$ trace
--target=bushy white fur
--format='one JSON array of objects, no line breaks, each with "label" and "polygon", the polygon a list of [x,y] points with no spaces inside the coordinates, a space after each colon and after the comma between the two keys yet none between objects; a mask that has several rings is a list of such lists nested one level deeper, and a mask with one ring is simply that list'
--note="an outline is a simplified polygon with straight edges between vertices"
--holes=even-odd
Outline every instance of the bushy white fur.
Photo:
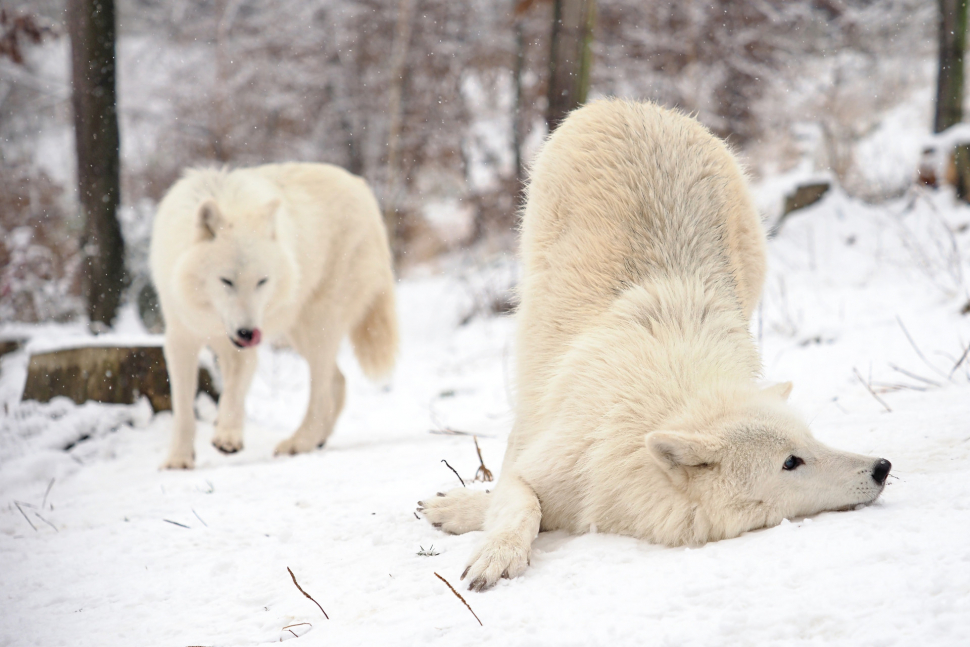
[{"label": "bushy white fur", "polygon": [[[765,237],[740,168],[728,148],[692,118],[645,103],[599,101],[573,112],[547,141],[533,168],[521,234],[523,273],[518,321],[518,398],[516,416],[500,478],[492,495],[458,490],[422,502],[424,515],[435,525],[453,533],[485,529],[485,538],[466,569],[471,588],[481,589],[522,572],[529,562],[530,544],[540,529],[621,533],[668,545],[695,544],[736,536],[748,530],[777,524],[784,518],[872,502],[884,488],[872,472],[879,460],[836,451],[819,443],[785,401],[791,384],[759,389],[760,359],[748,323],[759,299],[765,273]],[[804,462],[793,469],[783,468],[790,456]]]},{"label": "bushy white fur", "polygon": [[287,342],[306,358],[310,366],[311,398],[304,420],[293,436],[277,446],[276,453],[306,452],[325,443],[344,402],[344,378],[334,362],[340,342],[349,332],[359,362],[367,375],[378,378],[393,369],[398,339],[394,299],[394,283],[387,237],[375,198],[362,179],[334,166],[318,164],[280,164],[233,170],[189,170],[170,190],[161,203],[154,223],[150,262],[165,321],[165,353],[172,389],[174,423],[173,444],[164,468],[191,468],[194,464],[194,396],[196,391],[198,353],[204,344],[215,351],[224,382],[213,444],[226,453],[240,450],[243,444],[244,401],[256,366],[256,349],[238,347],[238,330],[258,330],[264,340]]}]

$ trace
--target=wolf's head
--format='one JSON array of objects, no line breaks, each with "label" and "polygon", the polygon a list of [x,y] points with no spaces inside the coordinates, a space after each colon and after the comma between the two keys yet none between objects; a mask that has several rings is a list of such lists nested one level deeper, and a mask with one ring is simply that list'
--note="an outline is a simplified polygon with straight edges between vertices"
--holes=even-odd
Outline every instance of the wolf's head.
[{"label": "wolf's head", "polygon": [[183,294],[220,320],[230,341],[239,348],[251,347],[259,344],[263,336],[263,326],[267,315],[289,291],[294,279],[293,269],[276,237],[276,216],[281,204],[276,199],[263,204],[233,204],[232,218],[226,218],[216,200],[208,199],[199,206],[196,221],[196,242],[180,259],[176,271],[183,283]]},{"label": "wolf's head", "polygon": [[783,519],[812,515],[823,511],[844,510],[873,502],[883,491],[891,466],[888,460],[834,450],[814,438],[806,425],[785,401],[792,387],[789,383],[759,392],[739,406],[733,406],[708,418],[703,428],[652,432],[646,436],[647,446],[653,457],[665,468],[673,483],[680,488],[696,507],[694,539],[697,543],[736,536],[746,531],[779,524]]}]

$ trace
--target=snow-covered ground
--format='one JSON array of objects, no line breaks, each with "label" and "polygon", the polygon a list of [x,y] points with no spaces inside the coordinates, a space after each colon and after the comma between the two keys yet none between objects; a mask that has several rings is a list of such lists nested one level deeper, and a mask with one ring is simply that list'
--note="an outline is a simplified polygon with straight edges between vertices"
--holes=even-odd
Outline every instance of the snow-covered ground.
[{"label": "snow-covered ground", "polygon": [[[0,378],[0,645],[251,645],[293,639],[309,645],[965,645],[970,626],[970,358],[953,370],[970,342],[970,315],[962,315],[970,280],[970,208],[953,206],[952,195],[915,193],[896,203],[871,208],[836,194],[790,218],[770,245],[771,268],[762,308],[752,328],[763,349],[766,381],[794,380],[794,398],[821,440],[838,447],[892,460],[894,473],[882,498],[867,508],[803,519],[695,549],[665,548],[619,536],[545,533],[536,540],[530,570],[482,594],[466,592],[457,580],[479,535],[445,536],[413,513],[417,500],[459,484],[443,458],[472,486],[478,462],[471,437],[428,432],[448,428],[477,433],[485,463],[497,475],[512,419],[513,317],[480,318],[458,325],[480,296],[448,272],[401,281],[399,299],[404,348],[391,385],[368,384],[346,350],[340,360],[349,382],[347,407],[327,448],[309,455],[274,459],[272,450],[300,421],[307,396],[305,364],[291,352],[262,349],[260,369],[249,398],[245,451],[226,457],[210,446],[211,423],[199,423],[198,468],[187,472],[158,471],[167,447],[171,415],[152,415],[146,403],[129,406],[18,403],[28,352],[4,356]],[[33,329],[35,349],[78,330]],[[482,623],[435,577],[437,571],[459,589]],[[329,621],[294,585],[286,568],[329,615]],[[199,402],[200,417],[212,421],[212,402]]]}]

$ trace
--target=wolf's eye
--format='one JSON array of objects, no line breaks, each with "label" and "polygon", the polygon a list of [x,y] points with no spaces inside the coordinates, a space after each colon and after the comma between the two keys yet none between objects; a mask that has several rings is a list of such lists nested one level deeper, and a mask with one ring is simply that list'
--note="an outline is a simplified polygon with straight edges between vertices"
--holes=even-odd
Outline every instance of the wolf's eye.
[{"label": "wolf's eye", "polygon": [[262,279],[258,281],[256,286],[257,288],[263,286],[268,280],[268,278],[262,278]]},{"label": "wolf's eye", "polygon": [[232,281],[226,278],[220,278],[221,282],[226,286],[230,288],[232,288],[234,285]]},{"label": "wolf's eye", "polygon": [[787,471],[791,471],[796,469],[800,465],[804,465],[804,460],[797,456],[791,455],[786,460],[783,465],[783,469]]}]

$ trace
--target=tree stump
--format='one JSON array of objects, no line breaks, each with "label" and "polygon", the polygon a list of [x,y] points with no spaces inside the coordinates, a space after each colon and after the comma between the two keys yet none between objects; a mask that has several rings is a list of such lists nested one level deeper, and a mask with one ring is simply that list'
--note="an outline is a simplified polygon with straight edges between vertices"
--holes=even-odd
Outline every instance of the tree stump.
[{"label": "tree stump", "polygon": [[[163,351],[160,346],[114,347],[89,346],[55,351],[31,355],[26,383],[22,399],[46,402],[57,396],[65,396],[80,404],[89,400],[108,403],[132,404],[142,395],[148,397],[155,412],[171,410],[170,386]],[[219,394],[208,370],[202,366],[199,373],[199,390],[218,400]]]}]

